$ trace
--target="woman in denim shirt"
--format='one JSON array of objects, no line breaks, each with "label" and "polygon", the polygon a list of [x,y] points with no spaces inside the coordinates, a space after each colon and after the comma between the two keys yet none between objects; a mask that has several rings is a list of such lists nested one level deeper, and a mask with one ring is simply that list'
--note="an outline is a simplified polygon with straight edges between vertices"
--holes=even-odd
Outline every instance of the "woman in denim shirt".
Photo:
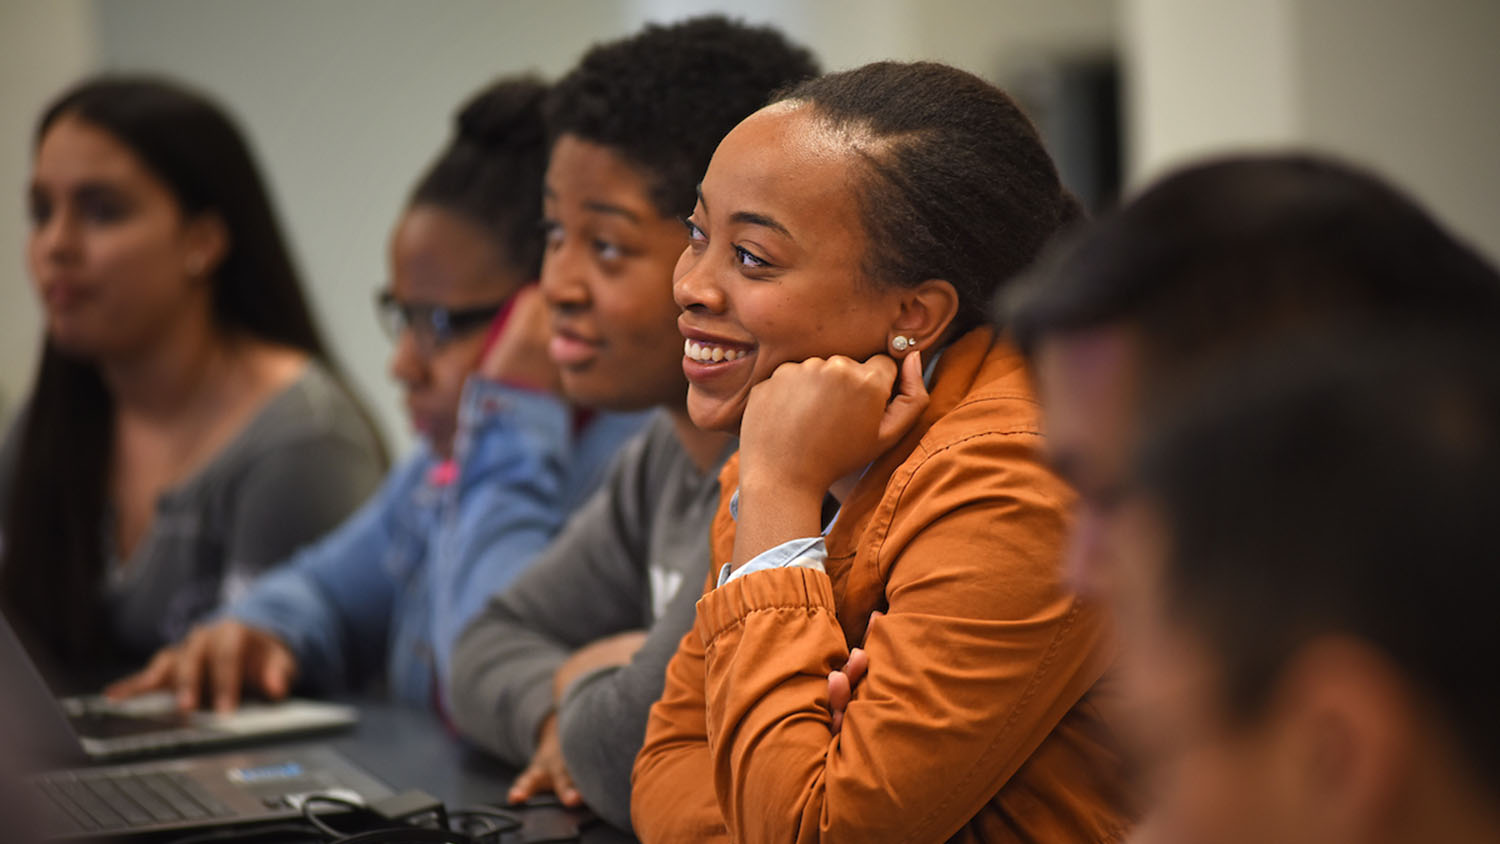
[{"label": "woman in denim shirt", "polygon": [[[423,438],[416,454],[394,470],[378,494],[342,527],[259,581],[217,621],[158,653],[147,669],[110,687],[111,695],[125,696],[156,688],[174,688],[182,708],[196,707],[206,687],[217,709],[233,708],[245,683],[277,698],[295,685],[314,692],[333,692],[367,686],[384,666],[391,697],[408,703],[435,704],[454,637],[487,596],[501,588],[539,552],[595,484],[616,447],[640,425],[639,417],[578,413],[548,389],[556,378],[535,348],[540,302],[527,285],[535,278],[542,248],[537,224],[545,150],[539,105],[546,88],[534,80],[501,81],[478,95],[458,113],[458,135],[417,186],[391,238],[392,286],[380,294],[381,319],[396,341],[390,372],[402,384],[413,425]],[[486,378],[470,378],[483,356]]]}]

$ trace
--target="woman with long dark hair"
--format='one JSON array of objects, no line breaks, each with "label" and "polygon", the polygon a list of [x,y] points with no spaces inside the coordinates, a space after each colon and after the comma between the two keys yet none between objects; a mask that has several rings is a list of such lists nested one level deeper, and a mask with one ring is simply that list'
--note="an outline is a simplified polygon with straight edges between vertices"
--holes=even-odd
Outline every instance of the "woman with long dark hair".
[{"label": "woman with long dark hair", "polygon": [[377,433],[333,372],[261,178],[241,133],[219,107],[197,93],[154,79],[103,77],[69,90],[46,110],[38,123],[29,196],[28,267],[47,321],[44,346],[35,386],[0,458],[3,554],[0,558],[0,594],[7,615],[47,657],[74,663],[148,652],[182,633],[259,571],[344,519],[377,484],[385,462]]}]

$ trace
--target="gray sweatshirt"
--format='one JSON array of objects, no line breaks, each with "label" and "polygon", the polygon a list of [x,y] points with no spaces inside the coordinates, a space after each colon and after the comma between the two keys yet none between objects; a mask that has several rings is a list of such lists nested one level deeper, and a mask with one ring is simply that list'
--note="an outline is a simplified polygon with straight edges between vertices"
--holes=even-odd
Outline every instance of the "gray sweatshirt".
[{"label": "gray sweatshirt", "polygon": [[648,711],[663,691],[665,667],[691,624],[709,569],[709,529],[720,498],[716,474],[733,449],[727,449],[707,474],[700,472],[680,445],[669,418],[663,413],[623,449],[604,486],[579,510],[545,553],[505,591],[494,597],[460,637],[454,652],[449,700],[454,721],[467,736],[513,765],[526,766],[535,750],[539,727],[553,709],[552,674],[574,651],[600,638],[631,630],[648,629],[648,639],[629,665],[592,672],[571,684],[557,710],[561,749],[578,791],[598,815],[621,829],[630,829],[630,775],[634,759],[643,742]]},{"label": "gray sweatshirt", "polygon": [[[344,521],[379,484],[384,471],[378,439],[355,403],[327,370],[311,361],[300,377],[264,404],[240,432],[188,478],[159,494],[150,528],[128,559],[108,558],[101,587],[115,641],[128,654],[141,658],[186,635],[192,627],[220,606],[240,596],[254,578]],[[20,448],[18,425],[0,450],[0,509],[4,509],[15,463],[8,453]],[[112,526],[102,525],[101,542],[111,547]]]}]

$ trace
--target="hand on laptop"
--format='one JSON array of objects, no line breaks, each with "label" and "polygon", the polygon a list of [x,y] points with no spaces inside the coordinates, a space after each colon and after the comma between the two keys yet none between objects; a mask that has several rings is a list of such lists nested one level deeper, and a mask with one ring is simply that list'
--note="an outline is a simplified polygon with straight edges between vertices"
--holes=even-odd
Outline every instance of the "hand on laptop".
[{"label": "hand on laptop", "polygon": [[175,690],[178,708],[185,711],[198,708],[205,689],[211,694],[213,708],[222,713],[233,711],[239,703],[243,686],[248,685],[275,699],[286,697],[296,673],[296,662],[289,648],[274,635],[234,620],[223,620],[212,624],[195,628],[181,643],[161,649],[144,670],[111,684],[105,691],[106,697],[121,699],[161,689]]}]

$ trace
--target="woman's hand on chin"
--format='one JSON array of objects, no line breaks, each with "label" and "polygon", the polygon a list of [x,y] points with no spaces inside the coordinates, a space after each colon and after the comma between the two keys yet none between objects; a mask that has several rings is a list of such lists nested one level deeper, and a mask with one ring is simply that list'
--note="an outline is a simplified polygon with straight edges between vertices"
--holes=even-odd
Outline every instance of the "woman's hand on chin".
[{"label": "woman's hand on chin", "polygon": [[[919,355],[914,352],[898,366],[889,356],[877,355],[862,364],[843,356],[783,364],[750,391],[740,430],[740,503],[732,563],[734,569],[783,542],[819,534],[822,499],[836,481],[856,473],[895,444],[913,426],[928,403]],[[891,400],[892,386],[899,376],[899,390]]]},{"label": "woman's hand on chin", "polygon": [[[780,365],[772,375],[751,390],[740,430],[741,485],[769,485],[784,494],[815,497],[818,502],[835,482],[860,470],[899,441],[916,422],[930,400],[922,380],[920,353],[912,352],[900,364],[881,353],[862,363],[847,357],[814,358]],[[893,383],[899,388],[891,399]]]}]

